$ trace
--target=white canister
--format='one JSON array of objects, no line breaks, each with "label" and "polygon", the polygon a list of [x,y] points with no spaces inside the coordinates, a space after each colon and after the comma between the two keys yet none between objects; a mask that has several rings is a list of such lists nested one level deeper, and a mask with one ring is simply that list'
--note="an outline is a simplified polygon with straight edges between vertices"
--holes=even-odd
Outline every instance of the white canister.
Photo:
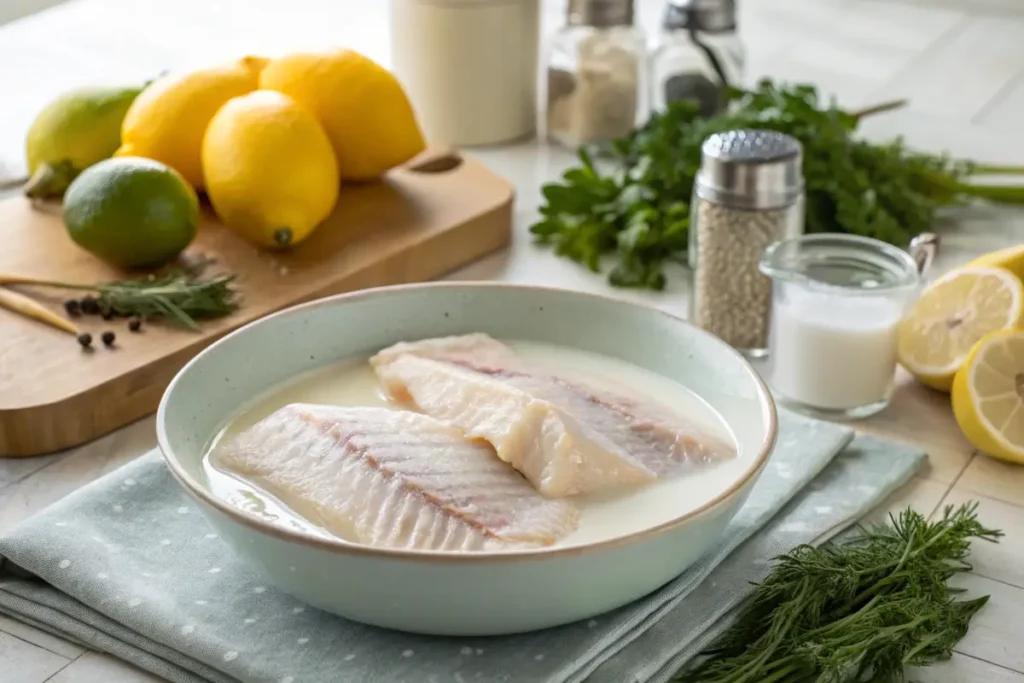
[{"label": "white canister", "polygon": [[391,53],[393,69],[408,93],[427,138],[432,143],[444,145],[485,145],[511,141],[534,134],[536,123],[537,80],[540,22],[540,0],[391,0]]}]

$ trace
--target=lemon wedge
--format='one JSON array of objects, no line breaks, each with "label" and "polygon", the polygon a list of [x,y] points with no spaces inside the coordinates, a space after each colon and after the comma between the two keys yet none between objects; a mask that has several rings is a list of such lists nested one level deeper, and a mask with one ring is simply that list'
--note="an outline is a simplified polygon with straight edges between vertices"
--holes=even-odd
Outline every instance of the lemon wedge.
[{"label": "lemon wedge", "polygon": [[952,401],[955,417],[962,431],[976,448],[992,456],[1012,462],[1024,464],[1024,330],[1000,330],[986,336],[974,346],[961,370],[956,374],[952,392]]},{"label": "lemon wedge", "polygon": [[1014,327],[1020,323],[1024,314],[1024,286],[1014,274],[1002,268],[983,266],[969,266],[954,270],[927,287],[899,325],[897,354],[901,364],[922,383],[939,390],[950,391],[957,371],[967,358],[975,344],[989,333]]}]

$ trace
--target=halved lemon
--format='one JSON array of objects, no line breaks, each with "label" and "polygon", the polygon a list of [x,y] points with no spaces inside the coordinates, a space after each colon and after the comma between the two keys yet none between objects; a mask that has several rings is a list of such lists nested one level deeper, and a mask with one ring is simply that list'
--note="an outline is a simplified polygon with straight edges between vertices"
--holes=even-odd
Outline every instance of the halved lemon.
[{"label": "halved lemon", "polygon": [[955,417],[962,431],[976,448],[997,458],[1018,463],[1024,463],[1024,330],[1002,330],[987,335],[975,345],[962,368],[957,373],[953,384],[952,401]]},{"label": "halved lemon", "polygon": [[955,375],[977,342],[991,332],[1011,328],[1020,324],[1024,315],[1024,284],[1012,273],[1002,268],[983,266],[970,266],[954,270],[927,287],[898,326],[898,358],[901,364],[922,383],[940,390],[949,391]]},{"label": "halved lemon", "polygon": [[984,266],[999,267],[1008,270],[1024,281],[1024,244],[1020,244],[984,254],[966,264],[968,266]]}]

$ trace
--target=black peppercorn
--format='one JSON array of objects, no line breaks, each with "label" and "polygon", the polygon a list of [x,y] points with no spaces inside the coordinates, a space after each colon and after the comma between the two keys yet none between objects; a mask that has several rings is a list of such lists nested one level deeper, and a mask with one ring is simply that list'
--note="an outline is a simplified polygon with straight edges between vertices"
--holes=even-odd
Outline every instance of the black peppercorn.
[{"label": "black peppercorn", "polygon": [[113,311],[109,309],[101,309],[101,316],[103,320],[109,320],[113,319],[114,315]]},{"label": "black peppercorn", "polygon": [[92,339],[92,335],[88,333],[82,333],[77,336],[77,340],[83,349],[91,349]]},{"label": "black peppercorn", "polygon": [[82,312],[88,315],[94,315],[99,313],[100,309],[98,301],[95,297],[87,296],[80,300],[80,308]]},{"label": "black peppercorn", "polygon": [[140,332],[141,330],[142,323],[141,319],[137,318],[132,318],[128,324],[128,329],[132,332]]},{"label": "black peppercorn", "polygon": [[73,299],[71,299],[64,302],[64,308],[67,314],[72,317],[77,317],[81,314],[80,301]]},{"label": "black peppercorn", "polygon": [[106,331],[101,334],[101,339],[104,344],[109,347],[113,345],[116,339],[116,334],[112,331]]}]

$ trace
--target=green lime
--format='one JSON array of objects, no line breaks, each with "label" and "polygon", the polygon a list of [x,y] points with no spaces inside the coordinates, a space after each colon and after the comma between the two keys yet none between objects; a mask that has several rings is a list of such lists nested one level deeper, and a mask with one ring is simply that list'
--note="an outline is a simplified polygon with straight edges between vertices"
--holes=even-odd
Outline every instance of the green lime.
[{"label": "green lime", "polygon": [[102,161],[86,169],[70,185],[64,199],[64,221],[73,242],[100,258],[125,269],[155,267],[173,260],[194,239],[198,218],[198,200],[193,190],[178,172],[157,161],[133,157],[120,157]]},{"label": "green lime", "polygon": [[136,87],[86,87],[67,92],[49,103],[35,118],[26,137],[26,159],[31,179],[24,190],[27,195],[34,198],[60,197],[76,174],[98,161],[111,157],[120,144],[121,125],[127,111],[141,89]]}]

